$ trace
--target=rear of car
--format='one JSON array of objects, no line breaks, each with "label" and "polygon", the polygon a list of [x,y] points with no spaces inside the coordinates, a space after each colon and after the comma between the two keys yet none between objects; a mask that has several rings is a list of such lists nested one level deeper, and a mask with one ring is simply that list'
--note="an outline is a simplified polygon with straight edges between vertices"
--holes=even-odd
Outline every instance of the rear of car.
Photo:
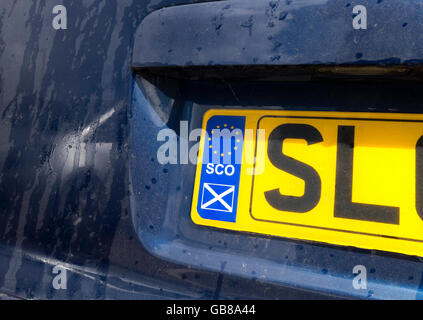
[{"label": "rear of car", "polygon": [[0,237],[1,241],[0,290],[7,297],[46,299],[317,299],[334,298],[420,299],[423,249],[421,186],[423,118],[421,114],[422,9],[420,1],[362,1],[358,3],[338,0],[294,1],[104,1],[67,1],[60,5],[51,0],[44,2],[4,1],[0,6],[0,87],[1,128]]}]

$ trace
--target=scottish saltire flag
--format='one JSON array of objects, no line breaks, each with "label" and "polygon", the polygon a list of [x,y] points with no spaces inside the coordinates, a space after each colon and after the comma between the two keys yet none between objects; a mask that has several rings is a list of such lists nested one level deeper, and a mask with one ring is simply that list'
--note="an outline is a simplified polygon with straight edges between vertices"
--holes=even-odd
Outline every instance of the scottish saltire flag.
[{"label": "scottish saltire flag", "polygon": [[198,205],[197,210],[200,216],[205,219],[233,222],[236,221],[241,165],[242,164],[245,126],[245,116],[213,116],[208,121],[206,127],[207,135],[204,144],[203,160],[201,171]]},{"label": "scottish saltire flag", "polygon": [[203,192],[202,197],[201,208],[204,209],[233,213],[233,203],[235,191],[235,185],[224,185],[220,184],[204,183],[203,186]]}]

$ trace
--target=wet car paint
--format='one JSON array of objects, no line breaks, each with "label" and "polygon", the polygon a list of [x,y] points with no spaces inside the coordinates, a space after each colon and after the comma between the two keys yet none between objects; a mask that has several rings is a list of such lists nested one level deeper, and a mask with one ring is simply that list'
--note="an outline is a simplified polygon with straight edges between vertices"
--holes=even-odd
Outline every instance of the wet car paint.
[{"label": "wet car paint", "polygon": [[[422,62],[423,38],[420,31],[423,27],[423,12],[420,1],[362,1],[358,3],[343,1],[316,0],[312,1],[262,1],[228,0],[228,1],[202,3],[190,6],[178,6],[157,10],[147,16],[142,22],[136,33],[133,63],[135,68],[167,66],[228,66],[323,65],[364,65],[368,64],[383,65],[417,64]],[[359,4],[366,8],[366,29],[354,29],[352,23],[354,16],[352,8]]]},{"label": "wet car paint", "polygon": [[[68,12],[68,30],[54,30],[51,25],[53,7],[58,3],[54,0],[3,0],[0,6],[0,168],[0,290],[3,295],[20,298],[74,299],[225,298],[314,298],[350,296],[385,298],[394,293],[401,298],[419,298],[423,271],[419,259],[322,246],[306,243],[207,231],[213,248],[211,258],[202,266],[188,258],[191,248],[173,246],[179,242],[161,230],[159,221],[136,221],[136,206],[141,207],[147,219],[152,212],[159,219],[164,217],[164,202],[173,197],[190,196],[190,181],[169,193],[162,193],[169,185],[177,188],[183,171],[167,170],[156,162],[155,134],[164,126],[176,128],[179,119],[190,119],[190,108],[170,108],[166,121],[157,116],[157,105],[150,102],[152,92],[161,91],[147,82],[137,82],[131,66],[135,37],[142,20],[150,13],[162,7],[181,4],[185,1],[95,0],[62,1]],[[219,106],[240,104],[226,87],[218,98],[207,96],[207,89],[193,85],[184,101]],[[362,263],[369,266],[369,275],[375,275],[374,286],[361,293],[350,288],[353,265]],[[68,270],[67,290],[55,290],[52,285],[55,265],[63,266]],[[261,260],[231,255],[239,244],[250,244]],[[254,99],[246,93],[248,85],[236,88],[240,100],[253,105]],[[130,157],[142,169],[132,177],[129,172]],[[366,107],[383,108],[380,96],[376,95]],[[264,266],[273,261],[275,274],[264,277]],[[291,108],[303,104],[291,96]],[[190,237],[203,231],[186,229]],[[206,257],[206,253],[200,249],[193,257]],[[240,267],[247,264],[249,272],[243,274]],[[312,99],[318,90],[309,87]],[[165,101],[169,99],[164,93],[159,100]],[[183,215],[183,211],[175,213],[175,219]],[[153,248],[160,243],[163,252]],[[411,102],[407,110],[416,110]],[[344,287],[341,291],[331,290],[339,286]]]}]

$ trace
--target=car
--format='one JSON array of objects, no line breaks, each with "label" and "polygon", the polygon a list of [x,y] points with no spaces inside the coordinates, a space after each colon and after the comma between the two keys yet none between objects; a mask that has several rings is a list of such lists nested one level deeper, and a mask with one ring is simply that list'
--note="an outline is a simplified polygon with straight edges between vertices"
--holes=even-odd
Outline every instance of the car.
[{"label": "car", "polygon": [[[419,0],[362,0],[354,3],[347,0],[185,0],[27,1],[3,0],[0,5],[0,299],[143,299],[244,300],[275,299],[420,299],[422,294],[423,254],[421,179],[423,120],[420,103],[422,96],[423,11]],[[226,307],[215,305],[210,310],[211,314],[255,312],[253,305]],[[198,308],[170,303],[167,314],[199,314]]]}]

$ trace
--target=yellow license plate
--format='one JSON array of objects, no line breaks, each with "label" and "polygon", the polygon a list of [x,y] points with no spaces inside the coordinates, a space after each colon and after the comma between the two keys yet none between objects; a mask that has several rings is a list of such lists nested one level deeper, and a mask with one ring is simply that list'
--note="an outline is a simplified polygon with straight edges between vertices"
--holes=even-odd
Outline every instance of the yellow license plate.
[{"label": "yellow license plate", "polygon": [[214,110],[207,111],[203,120],[203,130],[200,143],[192,205],[191,217],[195,224],[219,228],[370,249],[374,249],[419,256],[423,256],[423,114],[402,114],[286,111],[274,110]]}]

